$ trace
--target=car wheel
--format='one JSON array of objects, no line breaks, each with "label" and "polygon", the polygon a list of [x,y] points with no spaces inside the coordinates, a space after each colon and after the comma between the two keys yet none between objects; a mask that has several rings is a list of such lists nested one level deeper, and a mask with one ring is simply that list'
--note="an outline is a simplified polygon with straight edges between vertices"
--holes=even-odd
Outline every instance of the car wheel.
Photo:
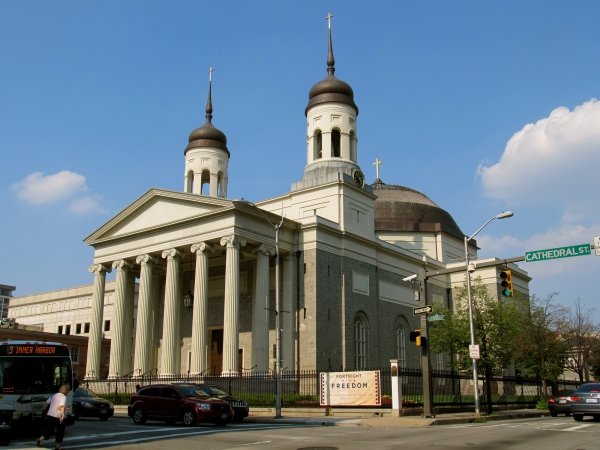
[{"label": "car wheel", "polygon": [[557,417],[557,413],[556,412],[552,412],[549,414],[553,417]]},{"label": "car wheel", "polygon": [[196,425],[197,421],[197,419],[195,413],[191,410],[185,410],[182,416],[182,420],[185,426],[192,426]]},{"label": "car wheel", "polygon": [[574,420],[579,422],[583,420],[583,414],[573,414],[573,416]]},{"label": "car wheel", "polygon": [[109,417],[107,416],[101,416],[98,418],[102,421],[107,421]]},{"label": "car wheel", "polygon": [[144,413],[141,409],[137,408],[135,408],[132,414],[132,418],[135,424],[143,424],[146,422],[146,418]]}]

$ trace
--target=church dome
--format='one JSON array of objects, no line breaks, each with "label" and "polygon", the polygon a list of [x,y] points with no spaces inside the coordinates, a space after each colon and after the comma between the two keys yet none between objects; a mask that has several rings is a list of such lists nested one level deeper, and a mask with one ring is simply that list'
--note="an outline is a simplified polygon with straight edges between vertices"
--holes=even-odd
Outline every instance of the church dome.
[{"label": "church dome", "polygon": [[403,186],[393,185],[388,185],[378,178],[372,185],[373,192],[376,196],[374,216],[376,231],[401,232],[444,232],[459,239],[463,239],[464,235],[450,214],[441,208],[424,194],[415,190]]},{"label": "church dome", "polygon": [[306,108],[306,112],[312,107],[318,104],[325,103],[336,102],[346,104],[354,108],[358,115],[358,108],[354,101],[354,96],[353,91],[350,85],[331,74],[324,79],[314,85],[309,92],[309,102]]},{"label": "church dome", "polygon": [[[335,77],[335,61],[333,53],[333,49],[331,33],[331,27],[329,26],[328,46],[327,67],[327,74],[326,78],[320,81],[313,86],[309,93],[309,102],[305,110],[305,115],[307,115],[309,109],[316,105],[324,103],[334,103],[332,102],[342,103],[351,106],[355,111],[358,116],[358,108],[354,101],[354,94],[351,86],[347,83]],[[332,16],[328,16],[329,21]]]},{"label": "church dome", "polygon": [[212,125],[212,116],[213,111],[212,102],[212,66],[209,71],[211,74],[209,81],[209,87],[206,108],[206,123],[202,126],[192,131],[189,136],[189,142],[184,152],[184,156],[188,150],[202,148],[214,148],[224,150],[230,158],[230,153],[227,147],[227,140],[226,136],[223,132]]},{"label": "church dome", "polygon": [[193,148],[205,148],[203,147],[217,148],[225,151],[229,154],[227,147],[227,139],[225,134],[214,126],[208,121],[202,126],[192,131],[189,136],[189,143],[186,148],[186,152]]}]

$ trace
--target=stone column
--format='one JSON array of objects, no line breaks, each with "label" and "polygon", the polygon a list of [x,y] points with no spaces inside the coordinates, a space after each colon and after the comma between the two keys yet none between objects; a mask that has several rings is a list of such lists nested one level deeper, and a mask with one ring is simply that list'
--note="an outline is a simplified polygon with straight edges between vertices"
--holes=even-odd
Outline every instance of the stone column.
[{"label": "stone column", "polygon": [[113,262],[112,268],[117,270],[116,279],[116,288],[113,315],[113,322],[111,325],[111,341],[109,371],[109,378],[115,378],[124,375],[123,368],[123,351],[124,343],[123,339],[124,331],[124,313],[125,303],[127,299],[127,284],[130,265],[127,261],[123,260]]},{"label": "stone column", "polygon": [[255,372],[267,372],[269,368],[269,286],[269,256],[274,254],[275,249],[262,245],[255,251],[257,257],[255,274],[252,325],[252,370]]},{"label": "stone column", "polygon": [[286,371],[290,370],[294,370],[295,364],[295,321],[296,308],[294,304],[294,260],[289,254],[282,258],[282,310],[281,314],[282,326],[282,366]]},{"label": "stone column", "polygon": [[204,242],[192,245],[191,252],[196,254],[196,261],[194,285],[194,297],[192,324],[191,366],[189,371],[193,375],[202,374],[208,370],[208,326],[207,322],[208,306],[208,256],[212,249],[210,245]]},{"label": "stone column", "polygon": [[132,363],[133,365],[133,337],[134,323],[133,316],[135,297],[135,279],[136,277],[132,270],[130,270],[127,277],[127,281],[126,296],[123,311],[123,335],[122,370],[125,375],[129,375],[133,373]]},{"label": "stone column", "polygon": [[227,237],[223,237],[220,242],[221,246],[226,246],[226,261],[225,280],[224,303],[223,357],[222,376],[235,376],[239,374],[238,366],[239,318],[239,249],[247,244],[244,239],[232,235]]},{"label": "stone column", "polygon": [[138,299],[137,318],[135,342],[134,363],[133,375],[140,377],[151,369],[152,335],[152,294],[153,266],[154,260],[150,255],[146,254],[137,257],[136,261],[141,267]]},{"label": "stone column", "polygon": [[88,345],[85,380],[91,380],[99,379],[100,375],[101,354],[102,344],[102,333],[105,287],[106,273],[112,270],[101,264],[96,264],[89,267],[90,272],[95,274],[93,291],[91,303],[91,309],[90,330],[88,338]]},{"label": "stone column", "polygon": [[180,371],[179,363],[180,357],[179,332],[181,308],[180,281],[179,282],[180,254],[176,249],[169,249],[162,252],[162,257],[167,259],[167,267],[163,321],[163,332],[161,348],[161,375],[178,375]]}]

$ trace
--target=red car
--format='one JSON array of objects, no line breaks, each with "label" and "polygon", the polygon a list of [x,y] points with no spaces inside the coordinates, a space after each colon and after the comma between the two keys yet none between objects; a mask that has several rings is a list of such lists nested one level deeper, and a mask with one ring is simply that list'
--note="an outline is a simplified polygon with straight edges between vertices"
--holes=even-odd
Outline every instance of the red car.
[{"label": "red car", "polygon": [[192,426],[198,423],[213,423],[222,426],[232,421],[234,413],[229,403],[221,399],[209,397],[195,386],[191,384],[157,384],[142,387],[136,394],[132,395],[128,409],[128,414],[136,424],[142,424],[149,420],[165,421],[170,424],[180,421],[187,426]]}]

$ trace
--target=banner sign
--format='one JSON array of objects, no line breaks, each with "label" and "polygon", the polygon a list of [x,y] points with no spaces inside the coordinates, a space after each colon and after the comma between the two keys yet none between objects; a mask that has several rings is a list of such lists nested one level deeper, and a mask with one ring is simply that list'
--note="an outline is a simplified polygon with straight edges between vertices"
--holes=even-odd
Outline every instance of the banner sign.
[{"label": "banner sign", "polygon": [[320,406],[381,406],[381,394],[380,371],[360,371],[356,372],[326,372],[320,373]]}]

